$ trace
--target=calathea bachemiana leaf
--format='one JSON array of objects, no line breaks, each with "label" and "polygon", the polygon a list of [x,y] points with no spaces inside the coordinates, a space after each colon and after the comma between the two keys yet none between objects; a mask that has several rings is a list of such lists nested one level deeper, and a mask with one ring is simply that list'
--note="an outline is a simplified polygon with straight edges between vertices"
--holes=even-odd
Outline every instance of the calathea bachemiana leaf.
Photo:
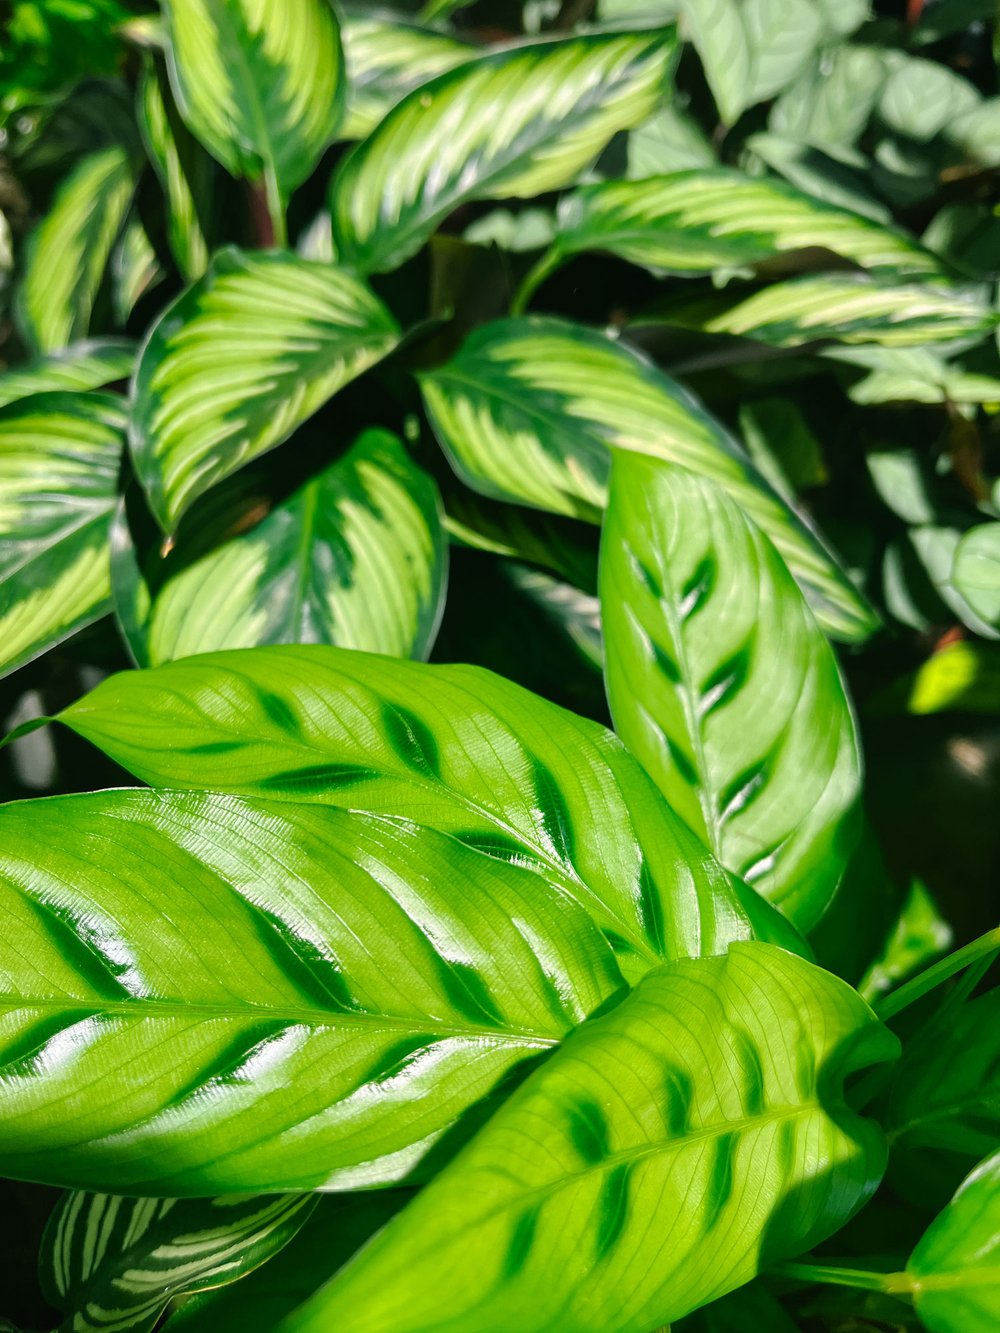
[{"label": "calathea bachemiana leaf", "polygon": [[133,194],[135,177],[129,151],[122,145],[110,145],[83,159],[63,184],[53,206],[32,236],[19,295],[20,322],[29,343],[38,352],[56,351],[87,335],[97,294],[114,244],[120,232]]},{"label": "calathea bachemiana leaf", "polygon": [[36,359],[0,374],[0,406],[40,393],[59,391],[84,391],[99,388],[130,377],[135,360],[136,349],[134,343],[122,338],[83,340],[62,350]]},{"label": "calathea bachemiana leaf", "polygon": [[318,1194],[255,1195],[201,1199],[136,1199],[69,1191],[56,1205],[42,1239],[38,1267],[49,1301],[66,1316],[61,1327],[66,1333],[150,1333],[168,1302],[176,1296],[229,1284],[265,1263],[295,1236],[316,1205]]},{"label": "calathea bachemiana leaf", "polygon": [[829,905],[856,836],[861,761],[852,713],[833,653],[776,548],[717,485],[680,467],[622,451],[614,459],[610,501],[602,539],[600,581],[608,694],[617,731],[651,774],[670,803],[727,867],[745,878],[804,930],[815,924]]},{"label": "calathea bachemiana leaf", "polygon": [[310,174],[334,133],[343,107],[343,63],[337,20],[329,0],[164,0],[169,40],[166,56],[179,108],[192,132],[232,175],[265,182],[274,216],[294,188]]},{"label": "calathea bachemiana leaf", "polygon": [[175,547],[144,580],[128,535],[116,528],[112,545],[112,578],[116,602],[139,599],[144,608],[136,656],[142,665],[154,665],[196,653],[268,643],[325,643],[400,656],[426,657],[436,633],[446,585],[448,546],[443,530],[440,498],[433,480],[411,462],[400,440],[386,431],[368,430],[334,463],[270,508],[266,479],[247,470],[205,496],[183,520]]},{"label": "calathea bachemiana leaf", "polygon": [[665,91],[665,79],[676,51],[673,28],[657,32],[590,35],[523,45],[483,56],[445,73],[407,95],[344,161],[333,178],[330,197],[335,248],[342,261],[367,272],[394,268],[419,249],[442,220],[461,204],[476,199],[527,197],[565,186],[593,161],[615,133],[643,121]]},{"label": "calathea bachemiana leaf", "polygon": [[157,519],[169,532],[191,502],[215,483],[285,439],[331,395],[387,353],[399,339],[395,322],[375,296],[352,275],[335,267],[282,252],[245,253],[230,248],[216,256],[205,276],[167,309],[149,335],[136,373],[130,439],[134,464]]},{"label": "calathea bachemiana leaf", "polygon": [[338,138],[358,139],[370,134],[391,108],[416,87],[468,60],[476,54],[475,48],[446,34],[386,16],[372,15],[361,9],[349,13],[341,29],[347,77],[347,104],[344,120],[338,131]]},{"label": "calathea bachemiana leaf", "polygon": [[227,789],[339,805],[421,822],[508,863],[531,866],[568,897],[582,903],[613,943],[625,973],[634,978],[664,957],[717,952],[734,939],[778,928],[759,896],[732,882],[667,806],[620,742],[607,731],[477,667],[423,665],[330,648],[285,646],[215,654],[110,678],[59,717],[143,779],[156,785]]},{"label": "calathea bachemiana leaf", "polygon": [[430,420],[458,475],[484,494],[592,520],[597,519],[606,500],[612,446],[671,459],[719,483],[773,540],[799,581],[825,628],[847,640],[865,638],[876,625],[872,612],[821,540],[772,489],[737,442],[681,386],[639,354],[597,332],[559,320],[534,318],[499,321],[475,331],[449,363],[419,377]]},{"label": "calathea bachemiana leaf", "polygon": [[849,986],[810,964],[767,945],[735,944],[726,957],[678,961],[649,974],[612,1014],[588,1022],[510,1098],[460,1155],[325,1288],[283,1325],[283,1333],[401,1333],[432,1328],[438,1333],[570,1330],[574,1333],[646,1333],[749,1281],[763,1264],[804,1249],[837,1229],[873,1192],[885,1164],[884,1138],[877,1125],[849,1110],[842,1091],[847,1073],[894,1054],[898,1044]]},{"label": "calathea bachemiana leaf", "polygon": [[5,674],[99,617],[108,609],[110,589],[108,539],[124,438],[125,415],[118,401],[109,395],[53,392],[35,395],[0,408],[0,675]]},{"label": "calathea bachemiana leaf", "polygon": [[0,806],[0,896],[8,929],[0,948],[4,1079],[0,1094],[0,1171],[10,1176],[89,1189],[113,1179],[121,1193],[172,1196],[379,1185],[408,1176],[437,1139],[523,1059],[552,1049],[571,1028],[621,990],[623,983],[610,948],[584,912],[531,871],[496,862],[429,828],[328,807],[219,794],[124,790]]}]

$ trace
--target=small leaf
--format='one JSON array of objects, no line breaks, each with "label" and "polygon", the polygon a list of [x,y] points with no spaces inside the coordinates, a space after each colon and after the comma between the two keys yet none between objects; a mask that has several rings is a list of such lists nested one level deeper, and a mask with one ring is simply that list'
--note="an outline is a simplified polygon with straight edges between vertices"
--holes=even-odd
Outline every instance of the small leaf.
[{"label": "small leaf", "polygon": [[305,260],[284,252],[243,253],[231,248],[217,255],[207,273],[166,310],[147,338],[136,374],[130,438],[134,464],[158,520],[168,532],[198,495],[254,458],[281,443],[329,397],[391,350],[398,338],[397,326],[377,298],[351,274],[322,262]]},{"label": "small leaf", "polygon": [[83,391],[100,388],[131,376],[136,354],[136,345],[126,339],[108,338],[80,341],[62,350],[7,370],[0,374],[0,406],[41,393],[53,391]]},{"label": "small leaf", "polygon": [[294,1237],[314,1209],[319,1195],[264,1195],[206,1199],[129,1199],[111,1195],[74,1193],[65,1194],[52,1213],[43,1236],[39,1256],[40,1275],[51,1303],[67,1315],[63,1328],[74,1333],[150,1333],[169,1301],[177,1296],[230,1284],[265,1263]]},{"label": "small leaf", "polygon": [[418,250],[442,221],[461,204],[478,199],[529,197],[570,184],[617,132],[645,120],[662,94],[675,51],[672,31],[627,34],[594,34],[558,41],[544,41],[495,52],[466,63],[411,92],[342,163],[330,184],[334,242],[341,260],[364,271],[382,271],[395,267]]},{"label": "small leaf", "polygon": [[452,1163],[283,1328],[289,1333],[409,1333],[432,1328],[440,1333],[571,1330],[575,1333],[646,1333],[749,1281],[763,1265],[803,1250],[836,1230],[872,1194],[884,1167],[886,1147],[879,1127],[848,1109],[842,1087],[847,1073],[895,1054],[896,1042],[849,987],[826,972],[767,945],[734,945],[727,957],[672,963],[653,973],[610,1015],[590,1021],[526,1081]]},{"label": "small leaf", "polygon": [[110,587],[108,534],[115,501],[125,425],[125,415],[115,398],[97,394],[41,393],[0,408],[0,675],[4,675],[103,615],[109,606]]},{"label": "small leaf", "polygon": [[671,804],[727,867],[746,879],[803,930],[814,926],[830,903],[856,837],[861,763],[853,719],[834,655],[775,548],[719,487],[678,467],[623,452],[615,457],[610,503],[602,539],[600,579],[608,693],[616,728]]},{"label": "small leaf", "polygon": [[994,522],[975,526],[963,535],[955,550],[951,580],[954,586],[978,616],[992,625],[1000,627],[1000,523]]}]

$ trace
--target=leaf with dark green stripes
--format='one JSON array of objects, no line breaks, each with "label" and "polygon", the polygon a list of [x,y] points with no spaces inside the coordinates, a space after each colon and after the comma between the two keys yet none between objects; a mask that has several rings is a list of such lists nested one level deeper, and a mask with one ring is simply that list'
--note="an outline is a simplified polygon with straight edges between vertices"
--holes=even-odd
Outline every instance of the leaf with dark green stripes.
[{"label": "leaf with dark green stripes", "polygon": [[83,340],[62,350],[33,360],[0,373],[0,407],[38,393],[61,391],[83,391],[100,388],[130,378],[135,361],[136,344],[121,338]]},{"label": "leaf with dark green stripes", "polygon": [[767,936],[781,921],[755,894],[729,878],[667,806],[621,743],[607,731],[477,667],[423,665],[330,648],[285,646],[207,655],[158,668],[111,677],[59,717],[145,781],[162,786],[226,789],[363,809],[431,826],[506,863],[531,866],[562,892],[583,904],[611,940],[628,975],[638,976],[661,958],[716,952],[755,929]]},{"label": "leaf with dark green stripes", "polygon": [[230,1284],[264,1264],[293,1238],[314,1210],[318,1194],[256,1195],[202,1199],[134,1199],[111,1195],[71,1192],[64,1195],[50,1215],[39,1253],[39,1274],[49,1302],[65,1314],[65,1333],[150,1333],[169,1301],[182,1295]]},{"label": "leaf with dark green stripes", "polygon": [[509,319],[484,326],[471,335],[449,363],[419,376],[430,420],[456,471],[467,484],[487,495],[595,521],[606,500],[612,446],[673,460],[721,484],[777,545],[827,630],[847,640],[866,638],[876,624],[873,613],[821,539],[769,486],[739,444],[685,389],[636,352],[592,330],[554,319]]},{"label": "leaf with dark green stripes", "polygon": [[29,343],[38,352],[56,351],[89,334],[93,308],[113,246],[123,225],[134,191],[134,169],[127,149],[114,144],[94,153],[79,163],[61,187],[53,205],[31,237],[18,298],[20,322]]},{"label": "leaf with dark green stripes", "polygon": [[617,730],[672,805],[720,859],[804,929],[814,926],[830,903],[856,837],[861,761],[852,713],[833,653],[775,547],[716,484],[676,466],[626,452],[615,456],[610,500],[602,541],[600,577],[608,695]]},{"label": "leaf with dark green stripes", "polygon": [[572,1330],[576,1333],[646,1333],[749,1281],[765,1265],[805,1250],[837,1229],[874,1192],[885,1163],[885,1143],[879,1127],[848,1108],[843,1083],[849,1073],[895,1054],[897,1043],[848,985],[810,964],[764,944],[736,944],[727,957],[673,962],[650,975],[610,1014],[587,1023],[519,1089],[450,1165],[283,1328],[288,1333],[412,1333],[433,1328],[438,1333]]},{"label": "leaf with dark green stripes", "polygon": [[110,589],[108,534],[114,506],[125,425],[124,411],[115,398],[100,394],[44,393],[11,403],[0,409],[0,675],[6,674],[99,617],[108,609]]},{"label": "leaf with dark green stripes", "polygon": [[170,75],[181,114],[194,134],[233,176],[264,181],[273,215],[313,170],[324,148],[332,139],[342,111],[344,94],[343,63],[337,18],[329,0],[165,0]]},{"label": "leaf with dark green stripes", "polygon": [[348,89],[345,118],[337,133],[340,139],[361,139],[371,133],[391,108],[416,87],[470,59],[476,54],[475,48],[447,34],[403,21],[396,17],[381,16],[360,11],[348,14],[342,30]]},{"label": "leaf with dark green stripes", "polygon": [[282,252],[245,253],[230,248],[216,256],[206,274],[166,310],[147,338],[136,374],[130,436],[134,465],[158,520],[169,532],[192,501],[215,483],[283,441],[341,387],[389,352],[399,338],[395,322],[378,299],[349,272]]},{"label": "leaf with dark green stripes", "polygon": [[171,552],[140,575],[133,546],[125,540],[113,543],[112,567],[116,601],[137,598],[148,608],[141,632],[143,665],[153,665],[202,652],[268,643],[324,643],[405,657],[426,657],[436,635],[447,579],[447,547],[438,492],[431,478],[411,462],[400,440],[386,431],[369,430],[337,461],[273,505],[266,480],[249,469],[203,498],[185,517]]},{"label": "leaf with dark green stripes", "polygon": [[111,1180],[123,1194],[182,1196],[269,1190],[372,1187],[407,1177],[437,1141],[521,1062],[548,1050],[623,987],[612,952],[585,912],[531,871],[489,858],[440,833],[407,822],[324,806],[223,794],[122,790],[0,806],[0,904],[7,926],[0,947],[0,1057],[2,1061],[0,1173],[91,1190]]},{"label": "leaf with dark green stripes", "polygon": [[672,28],[658,32],[589,35],[522,45],[485,55],[443,74],[407,95],[341,164],[330,185],[334,243],[341,260],[366,272],[393,268],[418,250],[441,222],[461,204],[478,199],[529,197],[571,183],[616,133],[644,121],[660,99],[676,48]]}]

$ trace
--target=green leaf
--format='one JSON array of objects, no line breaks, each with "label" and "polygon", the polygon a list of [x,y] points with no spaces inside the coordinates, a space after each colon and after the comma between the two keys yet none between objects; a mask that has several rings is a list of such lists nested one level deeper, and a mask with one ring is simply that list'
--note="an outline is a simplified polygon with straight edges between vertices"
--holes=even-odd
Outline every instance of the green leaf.
[{"label": "green leaf", "polygon": [[952,583],[976,614],[991,625],[1000,626],[1000,521],[976,525],[963,535],[955,550],[951,579]]},{"label": "green leaf", "polygon": [[[447,578],[447,543],[443,532],[440,498],[433,480],[412,464],[400,441],[386,431],[365,431],[344,456],[272,508],[258,478],[244,472],[236,481],[246,483],[213,492],[194,508],[179,531],[177,545],[150,575],[156,593],[146,587],[144,600],[151,603],[143,634],[142,665],[154,665],[197,653],[269,643],[324,643],[399,656],[426,657],[437,631]],[[134,553],[126,549],[113,561],[113,578],[124,578],[123,597],[136,596],[128,584],[138,575]]]},{"label": "green leaf", "polygon": [[168,68],[180,112],[195,136],[232,175],[265,182],[272,214],[311,173],[338,126],[344,99],[343,61],[337,19],[329,0],[164,0],[169,39]]},{"label": "green leaf", "polygon": [[533,867],[569,897],[583,903],[612,941],[629,976],[639,975],[660,958],[723,950],[731,938],[748,936],[751,922],[764,932],[770,919],[752,915],[761,900],[734,885],[667,806],[621,743],[607,731],[476,667],[423,665],[330,648],[285,646],[207,655],[152,670],[112,676],[59,717],[142,779],[157,785],[224,789],[363,809],[428,825],[506,862]]},{"label": "green leaf", "polygon": [[832,651],[776,549],[718,486],[679,467],[626,452],[615,456],[610,501],[602,539],[600,579],[608,693],[616,729],[672,805],[721,860],[805,930],[816,924],[830,903],[856,837],[861,761],[851,710]]},{"label": "green leaf", "polygon": [[601,250],[657,271],[684,274],[706,274],[720,268],[750,266],[779,254],[818,248],[851,260],[866,270],[921,274],[940,273],[937,260],[904,234],[853,213],[827,205],[777,180],[752,178],[734,170],[719,169],[677,172],[640,181],[613,180],[585,187],[564,199],[559,211],[559,230],[552,253],[557,262],[579,251]]},{"label": "green leaf", "polygon": [[48,393],[36,395],[0,408],[0,676],[9,672],[103,615],[109,606],[108,533],[115,501],[126,418],[116,398],[95,394]]},{"label": "green leaf", "polygon": [[596,521],[606,500],[612,446],[673,460],[721,484],[774,541],[808,595],[825,627],[842,638],[863,639],[874,628],[873,614],[820,538],[776,495],[735,440],[682,387],[633,350],[594,331],[553,319],[530,318],[501,321],[477,329],[448,364],[419,376],[428,414],[453,467],[467,484],[484,494]]},{"label": "green leaf", "polygon": [[348,16],[342,28],[342,35],[348,84],[347,111],[337,136],[344,139],[362,139],[372,132],[392,107],[415,88],[468,60],[476,54],[475,48],[446,34],[408,23],[396,17],[370,16],[360,12]]},{"label": "green leaf", "polygon": [[831,361],[866,370],[865,376],[849,386],[847,392],[852,401],[863,406],[893,402],[912,402],[938,404],[986,404],[1000,406],[1000,377],[967,371],[959,364],[948,361],[927,347],[896,348],[873,346],[833,347],[825,350],[824,355]]},{"label": "green leaf", "polygon": [[341,260],[366,272],[394,268],[419,249],[436,228],[458,205],[477,199],[529,197],[570,184],[617,132],[644,121],[660,99],[675,52],[673,29],[636,34],[594,34],[558,41],[543,41],[496,52],[468,62],[410,93],[341,164],[330,185],[334,243]]},{"label": "green leaf", "polygon": [[754,462],[776,491],[793,504],[800,491],[823,485],[830,479],[821,446],[804,414],[794,401],[786,397],[766,397],[744,404],[739,413],[740,428]]},{"label": "green leaf", "polygon": [[673,963],[652,974],[610,1015],[587,1023],[515,1093],[460,1155],[329,1284],[283,1326],[287,1333],[394,1333],[573,1329],[573,1333],[646,1333],[751,1280],[762,1265],[807,1248],[839,1227],[873,1192],[885,1163],[884,1141],[878,1126],[849,1110],[842,1091],[847,1073],[893,1054],[897,1044],[845,982],[768,945],[734,945],[727,957]]},{"label": "green leaf", "polygon": [[628,157],[627,178],[639,180],[677,169],[716,166],[717,160],[712,144],[695,120],[673,103],[661,107],[644,123],[629,133],[627,151]]},{"label": "green leaf", "polygon": [[136,374],[130,436],[134,464],[158,521],[169,532],[192,501],[215,483],[283,441],[339,389],[389,352],[398,340],[397,326],[377,298],[351,274],[323,263],[280,252],[243,253],[230,248],[216,256],[207,273],[166,310],[147,337]]},{"label": "green leaf", "polygon": [[267,1261],[293,1238],[314,1209],[319,1195],[257,1195],[203,1199],[128,1199],[109,1194],[65,1193],[51,1215],[40,1247],[39,1270],[49,1301],[68,1316],[62,1327],[75,1333],[150,1333],[168,1302],[176,1296],[232,1283]]},{"label": "green leaf", "polygon": [[0,896],[10,929],[0,947],[0,1029],[5,1076],[0,1093],[0,1169],[5,1175],[89,1189],[112,1179],[122,1193],[164,1196],[375,1186],[406,1178],[439,1138],[523,1060],[548,1050],[623,985],[611,951],[584,912],[530,871],[480,855],[447,836],[407,822],[322,806],[213,793],[123,790],[0,806]]},{"label": "green leaf", "polygon": [[971,641],[950,642],[936,652],[905,682],[905,709],[912,714],[923,715],[945,712],[994,714],[1000,712],[1000,645]]},{"label": "green leaf", "polygon": [[820,148],[851,147],[861,137],[877,104],[889,73],[889,63],[885,48],[846,44],[823,53],[777,100],[771,110],[768,125],[774,134]]},{"label": "green leaf", "polygon": [[969,1175],[943,1212],[937,1217],[914,1250],[907,1267],[915,1308],[931,1333],[993,1333],[1000,1318],[1000,1152],[993,1153]]},{"label": "green leaf", "polygon": [[29,343],[39,353],[60,350],[89,332],[93,308],[115,240],[120,232],[134,191],[134,170],[126,148],[116,145],[95,152],[79,163],[60,188],[54,203],[31,237],[19,297],[20,322]]},{"label": "green leaf", "polygon": [[135,362],[136,347],[126,339],[108,338],[81,341],[55,353],[35,359],[0,374],[0,407],[41,392],[65,390],[84,391],[103,387],[116,381],[129,379]]},{"label": "green leaf", "polygon": [[798,188],[816,199],[885,224],[891,223],[891,212],[871,188],[871,162],[861,154],[849,149],[833,146],[818,147],[774,134],[756,134],[748,137],[746,147],[772,170],[784,177]]}]

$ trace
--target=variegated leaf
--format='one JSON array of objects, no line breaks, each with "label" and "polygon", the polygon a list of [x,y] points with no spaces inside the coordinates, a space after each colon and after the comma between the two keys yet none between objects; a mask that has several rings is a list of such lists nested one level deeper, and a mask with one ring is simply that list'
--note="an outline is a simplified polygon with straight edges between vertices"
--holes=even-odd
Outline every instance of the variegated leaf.
[{"label": "variegated leaf", "polygon": [[136,345],[126,339],[108,338],[81,341],[55,353],[31,361],[0,373],[0,407],[38,393],[54,391],[83,391],[100,388],[118,381],[127,380],[131,375],[136,356]]}]

